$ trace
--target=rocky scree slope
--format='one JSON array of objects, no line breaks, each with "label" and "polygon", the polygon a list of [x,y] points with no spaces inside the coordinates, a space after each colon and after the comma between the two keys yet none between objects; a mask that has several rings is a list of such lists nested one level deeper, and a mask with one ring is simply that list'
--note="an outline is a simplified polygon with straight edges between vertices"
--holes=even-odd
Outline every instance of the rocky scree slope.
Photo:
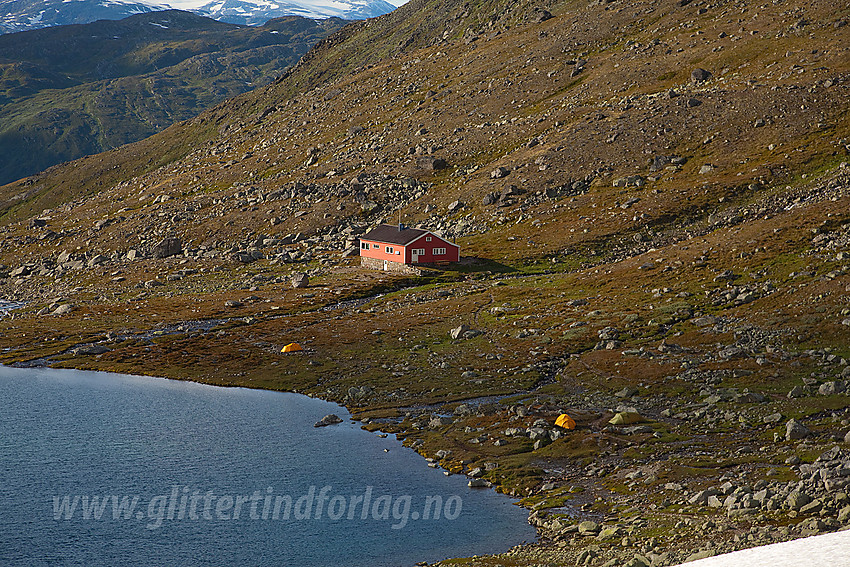
[{"label": "rocky scree slope", "polygon": [[[467,564],[669,565],[690,557],[842,528],[850,518],[846,491],[850,314],[848,270],[848,15],[827,2],[638,2],[468,5],[414,2],[397,12],[333,34],[280,81],[235,99],[137,144],[60,167],[3,188],[3,296],[28,303],[2,320],[3,363],[68,365],[307,392],[343,402],[371,429],[395,432],[438,465],[524,499],[543,539],[504,556],[463,560]],[[398,220],[433,228],[461,244],[465,262],[448,270],[400,277],[358,268],[356,237],[377,222]],[[401,26],[420,31],[411,45],[400,46],[392,31]],[[552,426],[561,411],[574,415],[579,427],[569,432]],[[306,347],[303,355],[282,357],[279,347],[294,340]],[[420,10],[434,10],[444,27],[424,22]],[[293,288],[291,277],[307,273],[310,286]]]}]

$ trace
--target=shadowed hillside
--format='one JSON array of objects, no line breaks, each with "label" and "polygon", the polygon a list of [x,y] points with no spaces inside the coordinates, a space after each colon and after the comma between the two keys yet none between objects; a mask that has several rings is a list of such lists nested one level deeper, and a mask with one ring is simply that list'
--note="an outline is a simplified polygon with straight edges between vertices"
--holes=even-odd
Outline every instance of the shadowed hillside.
[{"label": "shadowed hillside", "polygon": [[102,21],[90,24],[57,27],[0,36],[0,153],[0,182],[9,182],[56,164],[142,139],[221,101],[272,81],[304,54],[316,41],[345,24],[337,18],[320,22],[297,17],[282,18],[254,28],[225,24],[184,12],[168,11],[134,16],[120,21]]}]

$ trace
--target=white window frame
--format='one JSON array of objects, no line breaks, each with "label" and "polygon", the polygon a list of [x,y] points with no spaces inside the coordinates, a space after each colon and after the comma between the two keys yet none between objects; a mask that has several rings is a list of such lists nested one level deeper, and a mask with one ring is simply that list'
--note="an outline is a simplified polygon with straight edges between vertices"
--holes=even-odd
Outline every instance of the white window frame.
[{"label": "white window frame", "polygon": [[434,256],[441,255],[446,255],[447,253],[447,249],[445,248],[433,248],[432,253]]},{"label": "white window frame", "polygon": [[430,236],[426,236],[426,242],[430,242],[432,241],[432,237]]},{"label": "white window frame", "polygon": [[379,244],[375,243],[373,243],[372,246],[373,249],[378,249],[380,248]]},{"label": "white window frame", "polygon": [[426,253],[424,248],[420,248],[416,249],[413,249],[412,252],[415,255],[425,255],[425,253]]},{"label": "white window frame", "polygon": [[370,248],[369,243],[367,242],[361,242],[361,250],[369,250]]},{"label": "white window frame", "polygon": [[390,246],[386,246],[385,249],[385,253],[390,254],[394,254],[394,250],[393,247]]}]

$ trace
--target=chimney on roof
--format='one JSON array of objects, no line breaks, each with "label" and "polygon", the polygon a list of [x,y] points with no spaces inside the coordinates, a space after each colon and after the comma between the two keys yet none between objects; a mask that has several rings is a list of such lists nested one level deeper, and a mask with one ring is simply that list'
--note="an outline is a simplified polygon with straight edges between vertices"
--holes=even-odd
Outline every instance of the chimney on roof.
[{"label": "chimney on roof", "polygon": [[404,231],[406,227],[401,222],[398,224],[398,228],[399,232]]}]

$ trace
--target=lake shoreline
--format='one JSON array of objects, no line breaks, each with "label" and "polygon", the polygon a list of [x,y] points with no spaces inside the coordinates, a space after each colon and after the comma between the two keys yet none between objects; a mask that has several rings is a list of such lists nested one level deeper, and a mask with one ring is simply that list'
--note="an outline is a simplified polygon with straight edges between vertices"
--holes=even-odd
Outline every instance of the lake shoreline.
[{"label": "lake shoreline", "polygon": [[[69,372],[68,376],[64,378],[57,374],[59,379],[58,384],[68,384],[68,387],[73,387],[79,384],[86,384],[93,381],[101,388],[106,388],[102,393],[107,394],[109,389],[125,387],[124,384],[129,384],[134,388],[144,388],[144,392],[156,394],[164,388],[178,396],[184,396],[190,394],[194,397],[201,397],[197,399],[205,399],[211,396],[215,399],[220,398],[220,395],[214,393],[218,388],[214,388],[206,392],[203,388],[212,386],[194,381],[179,380],[175,380],[158,376],[151,376],[109,373],[111,372],[65,369],[57,369],[46,367],[38,369],[19,369],[25,372],[43,372],[47,374],[32,375],[34,377],[26,381],[31,384],[33,379],[44,383],[48,379],[52,381],[46,383],[54,383],[55,379],[51,377],[54,372]],[[287,392],[279,392],[254,388],[247,388],[235,387],[230,389],[241,390],[237,394],[237,398],[248,400],[246,403],[250,403],[250,400],[263,400],[263,398],[256,397],[265,393],[284,396],[291,396],[290,400],[304,400],[298,404],[301,406],[318,403],[321,404],[321,408],[316,408],[311,412],[303,415],[299,418],[301,423],[299,430],[308,437],[315,437],[318,439],[333,439],[342,434],[347,437],[352,436],[362,438],[365,433],[358,428],[353,420],[349,421],[346,419],[339,425],[330,427],[330,438],[326,429],[313,427],[313,423],[317,418],[317,411],[322,415],[329,413],[336,412],[343,418],[349,418],[350,416],[345,409],[337,404],[323,400],[318,399],[313,396],[308,396]],[[413,475],[409,478],[419,478],[425,475],[440,483],[444,483],[442,475],[434,476],[435,472],[430,472],[430,468],[421,466],[423,464],[420,456],[410,451],[409,456],[403,460],[408,463],[402,467],[401,471],[392,473],[393,475],[403,474],[402,478],[392,482],[392,486],[405,487],[411,483],[403,481],[404,475]],[[317,499],[322,497],[325,489],[332,489],[331,484],[323,489],[319,480],[320,484],[305,491],[285,492],[281,493],[279,488],[275,494],[278,494],[277,498],[283,498],[289,501],[289,494],[294,494],[291,498],[292,505],[294,506],[296,501],[300,502],[309,496],[309,502],[312,502],[314,494]],[[397,441],[393,439],[384,439],[380,436],[365,435],[365,439],[372,439],[371,444],[385,445],[389,442],[388,448],[384,449],[384,453],[377,454],[388,455],[390,459],[396,460],[403,454],[409,454],[405,451],[398,452],[396,449],[401,449]],[[377,503],[381,499],[390,496],[380,496],[380,491],[373,496],[371,485],[366,487],[365,500],[363,495],[359,497],[351,496],[345,498],[350,498],[349,504],[355,510],[354,506],[359,504],[363,506],[363,513],[365,516],[369,501]],[[451,514],[459,513],[461,508],[459,502],[454,504],[452,499],[458,499],[462,496],[453,496],[444,502],[445,516],[446,520],[454,520],[457,516],[451,516]],[[277,399],[285,401],[287,398],[265,398],[266,402],[258,409],[263,412],[262,408],[268,406],[279,408],[275,411],[284,411],[289,413],[289,410],[283,408]],[[462,492],[464,500],[471,499],[469,505],[475,509],[475,502],[482,500],[478,497],[485,493],[478,491],[470,490],[467,492]],[[407,523],[407,515],[396,519],[395,523],[389,526],[394,530],[397,528],[404,528]],[[298,512],[296,507],[292,507],[294,519],[310,519],[309,507],[306,518],[303,512]],[[179,484],[172,488],[171,501],[177,502],[180,489]],[[487,497],[501,501],[500,506],[511,505],[511,502],[495,494]],[[10,374],[14,377],[14,370],[20,370],[6,366],[0,366],[0,370],[5,374]],[[329,497],[325,496],[325,500],[329,506],[340,498],[339,496]],[[163,517],[159,517],[159,522],[150,529],[158,529],[161,527],[167,527],[168,524],[162,524]],[[188,481],[185,485],[184,492],[197,488],[197,486]],[[398,495],[393,498],[400,499],[399,502],[404,502],[405,497],[408,501],[406,506],[410,506],[410,496],[400,496]],[[373,504],[371,508],[372,512],[372,519],[382,519],[375,516],[377,504]],[[198,390],[191,388],[188,390],[181,385],[183,384],[197,386],[202,389]],[[321,503],[319,508],[315,508],[316,520],[321,514]],[[414,511],[410,519],[414,521],[418,519],[418,512]],[[165,494],[158,496],[151,501],[151,507],[158,498],[166,498]],[[452,484],[457,491],[459,479],[454,479]],[[209,437],[212,442],[217,434],[214,432],[210,432]],[[269,521],[277,519],[277,511],[275,514],[269,517]],[[289,509],[287,508],[283,518],[289,518]],[[325,513],[328,517],[331,517],[330,506]],[[427,503],[426,497],[426,511],[433,512]],[[357,470],[352,470],[350,474],[360,475]],[[248,508],[246,507],[243,515],[247,517],[248,513]],[[257,519],[266,519],[266,514],[259,518],[259,510]],[[401,509],[395,504],[393,504],[393,510]],[[157,386],[151,391],[148,387],[152,385]],[[383,465],[378,465],[378,470],[383,470]],[[417,500],[414,495],[413,502],[415,507]],[[453,529],[458,528],[453,524],[448,525]],[[270,498],[273,493],[269,492],[266,497]],[[295,441],[300,444],[308,441]],[[237,440],[241,447],[243,442]],[[288,407],[287,402],[282,405]],[[310,482],[317,482],[313,478]],[[232,398],[229,395],[225,400]],[[296,437],[300,439],[301,433]],[[388,520],[393,521],[394,516]],[[170,515],[166,520],[171,520]],[[126,403],[132,403],[128,399]],[[267,514],[267,510],[262,513]],[[360,517],[359,510],[357,516]],[[253,517],[253,508],[251,514]],[[397,514],[394,510],[393,514]],[[447,487],[442,490],[445,491]]]}]

